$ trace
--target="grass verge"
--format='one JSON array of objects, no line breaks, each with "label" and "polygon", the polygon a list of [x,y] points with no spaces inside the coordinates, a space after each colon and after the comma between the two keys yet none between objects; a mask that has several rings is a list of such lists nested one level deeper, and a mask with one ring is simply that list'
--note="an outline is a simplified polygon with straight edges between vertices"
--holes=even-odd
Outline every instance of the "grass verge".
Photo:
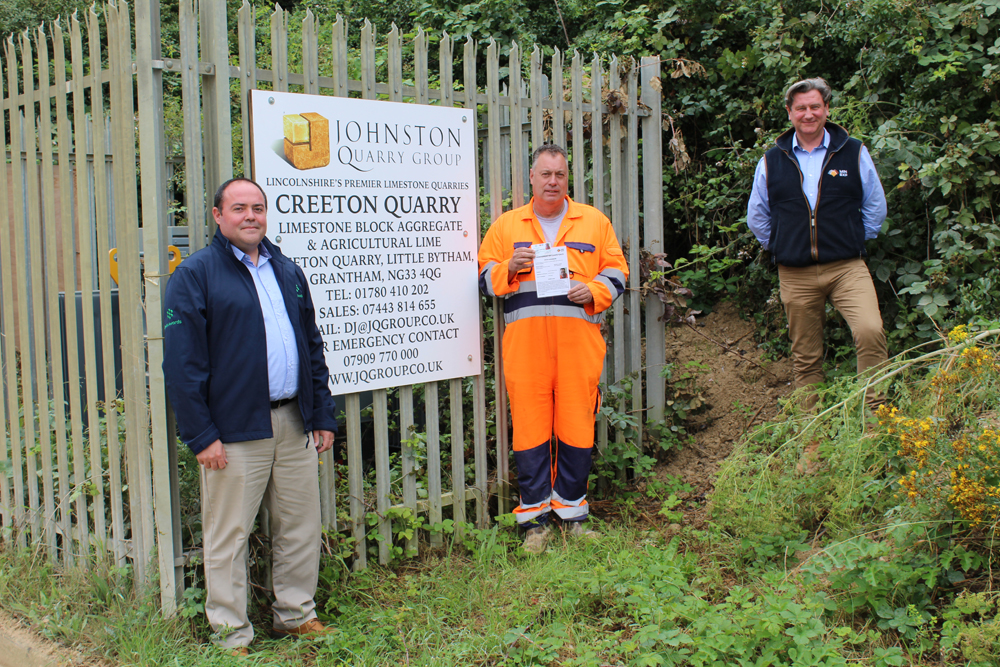
[{"label": "grass verge", "polygon": [[[870,380],[837,383],[826,391],[818,414],[788,413],[750,434],[722,469],[705,522],[676,534],[663,528],[677,520],[675,501],[635,494],[616,505],[616,522],[601,525],[601,540],[573,540],[558,533],[547,553],[530,557],[520,550],[518,537],[501,526],[471,532],[463,541],[449,535],[447,547],[389,569],[377,568],[345,578],[342,562],[328,560],[321,575],[320,617],[338,631],[317,641],[256,640],[248,663],[211,648],[202,614],[193,613],[190,620],[160,618],[151,598],[133,594],[129,571],[98,562],[85,570],[58,572],[37,551],[0,551],[0,605],[30,621],[42,634],[122,665],[557,665],[578,666],[627,665],[963,665],[981,667],[1000,663],[1000,609],[993,576],[996,529],[1000,511],[1000,365],[992,332],[972,336],[960,330],[946,349],[891,363]],[[892,405],[870,416],[861,403],[868,381],[888,390]]]}]

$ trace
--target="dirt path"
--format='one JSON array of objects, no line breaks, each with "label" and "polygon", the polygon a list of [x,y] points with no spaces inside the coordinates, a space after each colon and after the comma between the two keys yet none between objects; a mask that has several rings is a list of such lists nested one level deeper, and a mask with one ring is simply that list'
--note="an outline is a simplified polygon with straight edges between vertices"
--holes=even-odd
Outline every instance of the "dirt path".
[{"label": "dirt path", "polygon": [[712,490],[719,465],[732,451],[734,445],[751,426],[774,418],[778,412],[778,399],[791,393],[791,362],[787,359],[772,362],[764,360],[754,338],[754,325],[741,319],[735,305],[723,302],[712,314],[699,318],[695,328],[685,327],[671,328],[667,333],[667,361],[675,363],[675,368],[683,368],[688,364],[698,364],[689,368],[697,373],[697,385],[702,387],[707,406],[688,420],[687,429],[695,439],[694,443],[671,455],[657,471],[659,477],[676,476],[692,487],[691,499],[701,499]]},{"label": "dirt path", "polygon": [[64,667],[71,666],[98,665],[99,663],[89,661],[73,651],[61,647],[55,643],[39,637],[7,613],[0,611],[0,667]]}]

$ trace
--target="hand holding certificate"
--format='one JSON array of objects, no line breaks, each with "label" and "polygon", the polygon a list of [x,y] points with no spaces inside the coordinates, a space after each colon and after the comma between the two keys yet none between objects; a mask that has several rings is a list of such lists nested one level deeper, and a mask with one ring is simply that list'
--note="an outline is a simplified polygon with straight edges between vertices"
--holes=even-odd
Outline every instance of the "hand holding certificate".
[{"label": "hand holding certificate", "polygon": [[566,246],[553,246],[548,243],[542,243],[531,246],[535,252],[534,267],[537,297],[565,296],[569,293],[570,285],[567,250]]}]

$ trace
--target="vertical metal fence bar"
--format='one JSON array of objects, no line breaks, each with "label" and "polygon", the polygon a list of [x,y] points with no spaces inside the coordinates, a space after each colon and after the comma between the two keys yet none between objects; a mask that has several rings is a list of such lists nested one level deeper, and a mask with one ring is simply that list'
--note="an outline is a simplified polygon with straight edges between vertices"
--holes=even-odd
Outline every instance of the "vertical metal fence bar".
[{"label": "vertical metal fence bar", "polygon": [[[126,411],[126,467],[134,564],[137,580],[149,585],[156,539],[153,510],[151,463],[150,420],[146,373],[147,366],[144,324],[143,286],[137,185],[135,111],[135,92],[132,73],[131,20],[127,5],[121,3],[115,11],[109,6],[109,50],[113,57],[108,59],[112,83],[112,133],[116,177],[115,208],[116,228],[119,234],[119,249],[126,248],[124,261],[120,261],[120,309],[122,321],[122,349]],[[150,273],[157,274],[156,257],[148,257]],[[155,235],[166,230],[151,229]],[[115,112],[120,120],[114,121]]]},{"label": "vertical metal fence bar", "polygon": [[255,9],[249,4],[248,0],[244,0],[238,12],[238,52],[240,75],[240,93],[242,141],[243,147],[243,174],[249,176],[253,162],[251,151],[251,128],[249,106],[250,91],[257,88]]},{"label": "vertical metal fence bar", "polygon": [[[628,223],[625,208],[625,193],[623,193],[622,138],[621,116],[610,111],[610,144],[609,148],[611,167],[610,175],[612,214],[611,218],[616,235],[620,242],[624,239],[624,233]],[[623,335],[624,299],[616,299],[613,308],[613,364],[609,375],[616,385],[620,382],[625,373],[625,340]],[[610,77],[609,86],[612,92],[618,92],[620,87],[619,60],[613,56],[610,65]],[[616,442],[624,442],[624,431],[619,428],[616,432]],[[625,406],[619,405],[618,409],[623,410]]]},{"label": "vertical metal fence bar", "polygon": [[202,82],[198,67],[198,32],[197,15],[192,0],[179,0],[179,36],[183,122],[183,137],[185,168],[185,201],[187,212],[189,252],[193,253],[206,246],[207,219],[211,217],[206,201],[202,115],[202,107],[199,93]]},{"label": "vertical metal fence bar", "polygon": [[524,184],[524,163],[525,159],[523,147],[523,118],[522,103],[521,52],[518,44],[514,43],[511,47],[508,58],[510,114],[509,118],[511,167],[511,185],[512,207],[521,207],[527,202]]},{"label": "vertical metal fence bar", "polygon": [[[40,159],[42,226],[47,296],[45,329],[48,333],[48,363],[51,382],[51,398],[56,449],[55,453],[56,469],[52,469],[53,459],[51,451],[43,462],[43,473],[48,476],[46,507],[52,507],[48,525],[51,535],[49,540],[54,556],[61,555],[63,564],[68,565],[71,552],[71,530],[68,488],[69,484],[66,430],[66,411],[62,346],[60,337],[58,245],[57,232],[58,220],[55,208],[55,167],[53,160],[51,78],[47,36],[40,25],[36,32],[36,44],[39,99],[39,123],[38,130]],[[58,480],[58,488],[53,488]]]},{"label": "vertical metal fence bar", "polygon": [[552,118],[553,122],[553,135],[552,142],[566,148],[565,118],[563,107],[564,103],[563,99],[564,95],[563,87],[564,83],[563,74],[563,53],[556,47],[553,54],[551,62],[551,99],[553,106]]},{"label": "vertical metal fence bar", "polygon": [[[6,529],[11,529],[11,509],[10,486],[8,477],[7,468],[10,464],[8,449],[16,440],[11,432],[9,436],[6,404],[6,400],[0,391],[0,432],[2,436],[0,443],[0,473],[0,524]],[[12,287],[4,277],[9,272],[3,271],[0,275],[0,298],[5,302],[12,299],[3,298],[5,294],[11,294]],[[8,225],[6,221],[6,216],[0,213],[0,232],[7,241],[4,245],[9,248]],[[6,338],[6,328],[3,310],[0,310],[0,339]],[[6,367],[4,348],[0,340],[0,369]],[[0,160],[4,164],[0,171],[0,177],[6,179],[6,155]],[[9,265],[9,254],[8,257],[0,257],[0,261],[5,265]],[[0,377],[0,390],[6,382]],[[1,181],[6,184],[6,180]]]},{"label": "vertical metal fence bar", "polygon": [[[104,385],[103,408],[107,441],[110,497],[109,501],[112,520],[111,535],[103,534],[100,539],[110,542],[119,565],[125,565],[126,554],[121,481],[121,457],[118,428],[117,381],[115,366],[111,294],[109,222],[110,214],[108,201],[106,131],[102,74],[101,35],[99,19],[93,6],[88,14],[88,35],[90,50],[91,78],[91,98],[94,164],[95,222],[97,245],[98,287],[100,294],[100,310],[101,342],[103,357]],[[104,483],[100,448],[97,448],[97,462],[92,459],[92,478],[99,478],[98,492],[103,493]]]},{"label": "vertical metal fence bar", "polygon": [[542,66],[543,55],[537,43],[532,50],[530,63],[529,86],[531,113],[531,144],[532,152],[537,149],[544,143],[543,122],[544,113],[542,105],[543,101],[542,83],[543,79]]},{"label": "vertical metal fence bar", "polygon": [[271,37],[271,54],[272,90],[280,92],[288,92],[288,72],[287,51],[288,43],[285,13],[277,3],[270,19]]},{"label": "vertical metal fence bar", "polygon": [[[649,115],[642,120],[643,218],[643,247],[653,254],[664,252],[662,153],[662,94],[659,87],[652,84],[660,78],[660,60],[658,56],[648,56],[641,59],[641,100],[649,109]],[[660,421],[664,419],[665,399],[665,380],[660,374],[666,363],[665,340],[665,324],[661,320],[664,310],[663,303],[654,295],[649,295],[645,301],[645,321],[646,415],[649,420]],[[639,276],[631,275],[632,286],[639,285]]]},{"label": "vertical metal fence bar", "polygon": [[[413,385],[400,386],[398,394],[400,425],[401,455],[401,468],[403,505],[411,510],[414,519],[417,515],[416,461],[411,439],[414,431]],[[395,102],[403,102],[402,44],[398,28],[394,24],[388,36],[388,74],[389,100]],[[415,531],[413,536],[406,541],[405,551],[416,556],[419,548],[419,539]]]},{"label": "vertical metal fence bar", "polygon": [[[56,86],[60,93],[56,97],[60,198],[59,233],[62,243],[66,349],[67,387],[69,398],[73,485],[65,488],[64,493],[75,496],[76,527],[73,536],[66,535],[71,565],[78,549],[85,551],[89,533],[87,522],[88,512],[88,498],[80,487],[85,471],[81,392],[81,379],[79,351],[79,327],[75,296],[77,284],[75,256],[77,245],[74,241],[73,210],[73,182],[70,168],[71,130],[68,118],[65,48],[65,38],[59,20],[54,25],[53,39]],[[0,182],[6,182],[1,174]]]},{"label": "vertical metal fence bar", "polygon": [[[440,408],[439,395],[439,386],[437,382],[427,382],[424,387],[425,410],[427,429],[426,435],[429,513],[429,525],[434,527],[443,521],[440,446],[439,417]],[[429,104],[429,78],[427,37],[423,30],[418,28],[414,41],[414,83],[416,91],[416,104]],[[443,542],[441,532],[432,532],[430,536],[430,547],[439,547]]]},{"label": "vertical metal fence bar", "polygon": [[[415,429],[414,418],[413,385],[407,385],[399,388],[399,396],[400,406],[399,410],[401,447],[401,470],[403,490],[403,505],[412,510],[413,518],[417,518],[417,501],[416,464],[412,442]],[[419,540],[415,530],[413,536],[407,541],[406,548],[407,552],[417,556],[419,545]]]},{"label": "vertical metal fence bar", "polygon": [[[463,403],[463,383],[461,377],[450,380],[449,394],[451,405],[451,422],[452,426],[451,439],[452,461],[453,517],[456,524],[456,536],[463,535],[463,525],[466,521],[465,482],[465,453]],[[453,56],[453,43],[448,33],[443,33],[439,47],[439,69],[441,100],[441,105],[450,108],[454,106]],[[473,125],[473,136],[475,136],[475,125]]]},{"label": "vertical metal fence bar", "polygon": [[447,33],[443,33],[439,45],[439,89],[441,96],[441,105],[450,108],[454,106],[453,57],[453,41]]},{"label": "vertical metal fence bar", "polygon": [[[346,396],[348,433],[350,512],[356,543],[356,552],[355,569],[364,569],[367,565],[367,546],[365,532],[367,507],[363,497],[363,458],[360,421],[360,394],[354,393]],[[375,99],[375,59],[374,30],[370,22],[366,18],[361,33],[361,41],[362,98]]]},{"label": "vertical metal fence bar", "polygon": [[337,18],[332,27],[333,69],[334,96],[343,97],[348,97],[348,70],[347,66],[349,57],[347,39],[347,27],[343,18],[338,14]]},{"label": "vertical metal fence bar", "polygon": [[[74,167],[76,198],[74,211],[77,243],[79,248],[83,329],[87,427],[87,450],[90,456],[90,483],[95,483],[95,466],[97,469],[96,482],[101,484],[100,429],[97,404],[98,396],[98,381],[96,331],[94,300],[94,238],[91,230],[90,187],[87,144],[88,124],[84,97],[85,93],[84,60],[80,22],[74,13],[71,24],[71,46],[73,81],[74,154],[75,158]],[[92,501],[94,542],[107,540],[105,499],[102,486],[97,486]],[[77,478],[77,484],[84,484],[87,461],[81,462],[81,474]],[[78,519],[89,532],[88,517],[84,516]],[[88,541],[84,546],[89,554],[91,543]]]},{"label": "vertical metal fence bar", "polygon": [[[54,532],[50,523],[54,510],[51,498],[51,443],[48,404],[48,381],[45,340],[44,301],[45,279],[43,275],[39,187],[37,158],[34,78],[32,52],[28,30],[21,34],[21,55],[24,108],[22,138],[26,187],[22,190],[15,189],[15,196],[22,192],[26,194],[26,215],[28,238],[27,252],[30,258],[30,292],[25,292],[26,301],[30,300],[31,307],[29,324],[32,337],[30,345],[25,345],[26,339],[22,340],[22,381],[24,385],[24,351],[31,349],[34,355],[32,366],[34,378],[33,390],[23,406],[25,423],[32,422],[32,436],[28,441],[32,449],[27,453],[29,484],[29,502],[32,509],[32,539],[37,542],[45,541],[50,558],[54,558]],[[41,451],[43,492],[40,500],[37,482],[38,455],[34,453],[37,444]],[[37,426],[37,441],[33,430]]]},{"label": "vertical metal fence bar", "polygon": [[124,500],[127,486],[129,509],[128,526],[123,528],[121,535],[126,542],[127,552],[132,558],[137,580],[144,580],[142,532],[135,502],[138,498],[137,487],[130,460],[134,437],[132,433],[133,401],[132,364],[138,362],[131,358],[132,320],[130,299],[126,295],[131,289],[133,279],[137,279],[132,263],[138,261],[137,250],[134,258],[129,221],[120,216],[125,203],[123,190],[126,186],[121,166],[125,158],[120,152],[118,121],[124,117],[121,108],[121,92],[117,74],[120,47],[118,37],[118,9],[108,1],[104,8],[109,83],[108,94],[108,114],[105,129],[111,157],[111,223],[114,229],[112,242],[117,245],[119,315],[122,367],[122,393],[123,415],[125,420],[124,447],[112,461],[111,471],[120,473],[124,467],[125,479],[117,485]]},{"label": "vertical metal fence bar", "polygon": [[302,23],[302,56],[303,76],[305,81],[304,88],[304,94],[319,94],[319,58],[316,20],[310,9],[307,8],[306,15]]},{"label": "vertical metal fence bar", "polygon": [[355,541],[355,559],[353,567],[356,571],[367,568],[367,546],[365,534],[365,511],[363,483],[363,463],[361,441],[360,414],[360,396],[356,392],[345,396],[347,421],[349,501],[352,535]]},{"label": "vertical metal fence bar", "polygon": [[466,518],[465,485],[465,465],[464,454],[465,450],[462,396],[462,378],[455,378],[450,380],[449,385],[451,437],[453,508],[453,516],[456,526],[456,536],[461,536]]},{"label": "vertical metal fence bar", "polygon": [[[430,382],[425,384],[425,407],[428,473],[429,526],[433,527],[440,525],[443,519],[441,495],[442,491],[440,461],[439,397],[438,382]],[[443,543],[443,537],[441,531],[432,531],[430,537],[430,544],[432,548],[440,547]]]},{"label": "vertical metal fence bar", "polygon": [[[12,229],[11,224],[12,206],[0,208],[0,278],[4,296],[2,304],[3,329],[2,348],[4,362],[7,410],[1,415],[9,440],[10,453],[8,459],[7,444],[4,444],[1,462],[10,461],[12,481],[8,482],[8,474],[0,473],[0,487],[4,504],[3,519],[5,528],[20,523],[23,517],[23,499],[24,485],[21,453],[24,445],[21,436],[18,389],[16,332],[13,296],[22,285],[15,285],[11,266],[20,250],[11,244]],[[5,147],[11,146],[7,139],[6,127],[10,127],[12,136],[16,126],[16,88],[11,86],[7,88],[8,98],[0,109],[0,137]],[[12,174],[8,173],[6,147],[0,161],[0,183],[5,194]],[[0,94],[5,79],[2,59],[0,59]],[[12,170],[19,171],[19,160],[12,154]],[[10,110],[9,119],[5,120],[5,108]],[[0,396],[0,404],[5,401]],[[18,540],[23,543],[23,535]]]},{"label": "vertical metal fence bar", "polygon": [[509,105],[502,105],[500,109],[501,143],[500,166],[505,198],[510,196],[512,204],[516,205],[512,196],[511,187],[512,168],[510,150],[510,134],[512,129],[510,119],[511,112],[509,104],[511,99],[508,89],[508,82],[503,83],[500,92],[500,96],[503,101],[505,97]]},{"label": "vertical metal fence bar", "polygon": [[[321,491],[325,499],[328,513],[324,525],[330,530],[339,530],[337,514],[337,471],[336,473],[334,452],[331,448],[320,457],[323,467],[321,474]],[[345,84],[342,94],[347,95],[346,82],[346,61],[344,54],[347,48],[342,19],[338,18],[332,28],[332,49],[334,61],[345,60]],[[334,66],[334,77],[339,76],[339,68]],[[336,94],[340,95],[339,87],[335,84]]]},{"label": "vertical metal fence bar", "polygon": [[384,565],[388,564],[390,560],[390,548],[392,544],[392,527],[387,515],[390,505],[389,493],[390,489],[390,466],[388,446],[388,411],[387,392],[384,388],[373,392],[373,418],[375,433],[376,497],[376,508],[378,515],[378,530],[380,538],[378,546],[379,556],[379,562]]},{"label": "vertical metal fence bar", "polygon": [[[639,170],[638,131],[638,62],[630,57],[631,67],[628,80],[628,136],[627,147],[629,215],[628,219],[627,246],[629,271],[634,281],[639,279],[640,232],[639,215]],[[628,373],[633,378],[632,387],[632,413],[636,420],[636,432],[634,436],[637,445],[641,447],[643,424],[643,397],[641,372],[642,368],[641,349],[642,345],[641,330],[641,298],[639,289],[630,288],[625,292],[629,299],[628,332],[629,353],[628,358]]]},{"label": "vertical metal fence bar", "polygon": [[157,548],[161,609],[168,617],[176,611],[178,598],[183,595],[183,567],[177,564],[183,555],[181,545],[175,542],[180,522],[176,468],[176,442],[169,439],[166,390],[162,368],[164,353],[162,314],[165,286],[169,276],[166,253],[168,224],[166,212],[166,151],[164,139],[162,70],[153,69],[153,60],[161,59],[159,4],[151,0],[138,0],[135,6],[136,62],[137,68],[136,87],[138,106],[140,173],[142,192],[142,244],[145,261],[144,279],[147,338],[149,412],[152,440],[152,492],[155,530],[147,549]]},{"label": "vertical metal fence bar", "polygon": [[[599,55],[595,54],[591,66],[591,102],[593,107],[591,122],[591,152],[592,188],[593,206],[608,215],[605,194],[605,178],[603,112],[603,69]],[[600,455],[606,450],[608,441],[607,419],[602,411],[597,416],[597,448]],[[606,386],[608,375],[608,364],[605,358],[600,383]],[[605,482],[602,478],[599,483],[599,489],[604,490]]]},{"label": "vertical metal fence bar", "polygon": [[[476,494],[476,520],[478,528],[484,528],[488,521],[488,479],[486,431],[486,393],[485,370],[473,378],[474,422],[474,459]],[[465,105],[478,149],[478,118],[476,96],[477,91],[476,66],[476,44],[470,35],[465,42],[463,56],[463,82],[465,90]],[[477,238],[477,248],[481,239],[480,207],[476,205],[476,218],[475,231]],[[482,325],[480,319],[479,332],[481,358],[485,359]],[[477,177],[474,192],[479,193],[479,182]]]},{"label": "vertical metal fence bar", "polygon": [[429,104],[428,53],[428,47],[426,35],[422,28],[418,28],[414,40],[414,74],[415,102],[418,104]]},{"label": "vertical metal fence bar", "polygon": [[362,99],[374,100],[377,96],[375,90],[376,86],[375,73],[375,27],[366,19],[362,27],[360,47],[361,53],[361,95]]},{"label": "vertical metal fence bar", "polygon": [[585,204],[589,203],[586,184],[587,161],[585,151],[586,141],[584,135],[583,105],[584,99],[584,93],[582,81],[582,58],[579,51],[575,51],[571,63],[571,101],[572,123],[571,127],[572,145],[572,170],[574,183],[573,198],[577,202]]},{"label": "vertical metal fence bar", "polygon": [[[304,92],[308,94],[319,94],[319,47],[316,22],[311,10],[307,10],[306,16],[303,21],[302,34],[303,58],[303,74],[306,81]],[[323,526],[330,529],[336,530],[335,493],[335,484],[336,476],[334,468],[335,462],[332,448],[319,455],[320,467],[320,499],[321,521]]]},{"label": "vertical metal fence bar", "polygon": [[[199,5],[201,17],[201,32],[202,61],[214,65],[213,74],[203,77],[202,82],[205,164],[205,192],[214,193],[219,186],[233,176],[233,163],[230,78],[229,69],[229,37],[227,23],[227,2],[202,0]],[[216,224],[210,215],[207,220],[210,238],[214,235]]]},{"label": "vertical metal fence bar", "polygon": [[[14,369],[15,362],[8,352],[9,348],[5,345],[13,328],[12,318],[7,317],[8,303],[12,304],[16,289],[11,283],[10,263],[11,259],[11,248],[7,207],[5,205],[0,212],[0,238],[3,242],[0,248],[0,369]],[[3,396],[2,390],[7,384],[7,379],[0,377],[0,431],[2,435],[0,442],[0,524],[7,529],[11,529],[12,509],[9,478],[6,471],[10,461],[7,447],[14,447],[18,438],[13,431],[14,422],[8,422],[7,398]],[[0,103],[0,139],[3,143],[4,150],[0,160],[0,182],[5,203],[8,185],[6,147],[6,135],[2,107]],[[0,68],[0,102],[2,102],[2,86],[3,74]],[[17,414],[17,402],[11,402],[11,412]]]},{"label": "vertical metal fence bar", "polygon": [[[33,458],[30,453],[35,441],[35,429],[30,407],[33,403],[29,333],[27,270],[24,214],[24,201],[20,194],[24,192],[24,171],[22,163],[21,111],[17,100],[19,93],[15,44],[9,36],[6,45],[9,110],[10,146],[13,201],[11,224],[14,231],[14,247],[11,256],[18,279],[17,335],[14,343],[13,326],[10,333],[11,349],[16,349],[18,354],[8,356],[12,363],[8,370],[13,379],[8,388],[14,395],[12,403],[12,419],[16,421],[19,407],[23,413],[23,438],[12,452],[15,469],[14,487],[15,497],[15,515],[22,529],[18,534],[19,543],[24,544],[28,535],[26,527],[33,519],[37,505],[37,484]],[[15,375],[16,360],[20,365],[20,376]],[[25,505],[26,492],[29,504]],[[30,500],[35,497],[34,506]]]},{"label": "vertical metal fence bar", "polygon": [[[387,389],[378,389],[373,392],[373,404],[375,435],[376,479],[377,505],[379,517],[378,529],[381,539],[379,545],[379,557],[382,564],[388,563],[392,536],[391,524],[386,514],[391,503],[389,498],[390,480],[389,441],[387,413],[388,409]],[[364,95],[372,95],[373,100],[376,77],[374,53],[374,28],[371,37],[369,56],[363,68],[368,76]]]},{"label": "vertical metal fence bar", "polygon": [[[494,336],[494,356],[495,422],[497,442],[497,464],[498,510],[500,514],[507,513],[510,500],[510,489],[508,483],[508,461],[510,444],[507,417],[507,408],[501,352],[501,342],[503,334],[503,301],[495,296],[493,302]],[[490,199],[490,216],[493,221],[503,213],[502,178],[500,160],[501,150],[499,80],[499,57],[496,42],[491,38],[487,51],[487,89],[488,98],[487,113],[489,168],[488,178]]]}]

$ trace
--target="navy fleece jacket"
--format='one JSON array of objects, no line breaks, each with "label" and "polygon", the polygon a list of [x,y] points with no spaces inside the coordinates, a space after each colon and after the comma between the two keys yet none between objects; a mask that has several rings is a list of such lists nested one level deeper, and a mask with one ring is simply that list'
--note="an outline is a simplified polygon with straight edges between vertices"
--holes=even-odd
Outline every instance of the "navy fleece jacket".
[{"label": "navy fleece jacket", "polygon": [[[167,282],[164,315],[165,356],[163,366],[168,392],[183,441],[197,454],[219,438],[224,444],[272,437],[265,330],[257,293],[250,271],[234,256],[228,240],[219,232],[208,247],[191,255],[180,264]],[[317,430],[336,431],[336,405],[329,389],[329,373],[325,360],[323,342],[315,321],[314,309],[304,272],[264,238],[296,338],[299,359],[298,402],[306,432]]]}]

